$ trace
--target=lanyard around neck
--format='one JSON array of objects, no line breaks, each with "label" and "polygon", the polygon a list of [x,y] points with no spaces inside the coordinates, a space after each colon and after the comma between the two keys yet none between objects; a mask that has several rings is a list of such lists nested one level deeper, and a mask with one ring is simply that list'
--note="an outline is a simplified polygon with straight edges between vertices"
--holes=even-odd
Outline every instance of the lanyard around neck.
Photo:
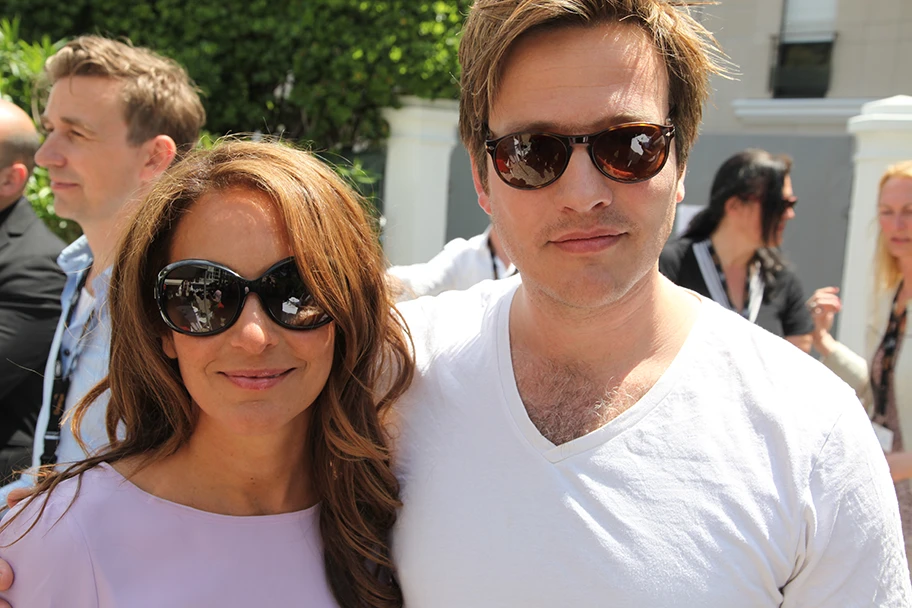
[{"label": "lanyard around neck", "polygon": [[[54,370],[54,378],[52,386],[49,417],[44,437],[44,448],[41,458],[41,465],[51,465],[56,463],[57,459],[56,451],[60,440],[60,428],[66,401],[74,373],[84,346],[86,336],[90,329],[95,318],[95,309],[93,308],[82,327],[81,331],[73,348],[69,366],[64,374],[62,344],[58,348]],[[68,331],[71,325],[83,290],[86,284],[90,270],[86,270],[77,285],[72,296],[64,325],[64,332]]]},{"label": "lanyard around neck", "polygon": [[498,259],[491,241],[491,237],[488,236],[487,244],[491,259],[493,278],[496,280],[502,278],[507,278],[517,273],[515,266],[511,272],[509,267],[505,265],[507,272],[501,277],[498,271],[497,261]]},{"label": "lanyard around neck", "polygon": [[871,377],[876,414],[882,417],[886,415],[890,389],[892,384],[897,353],[904,334],[908,307],[904,308],[900,314],[896,311],[898,299],[903,289],[903,281],[900,282],[890,308],[890,317],[879,350],[883,351],[880,376],[878,382],[874,382],[874,376]]},{"label": "lanyard around neck", "polygon": [[710,240],[706,240],[693,244],[693,250],[703,279],[708,289],[711,299],[723,306],[737,312],[748,319],[752,324],[756,322],[763,299],[765,288],[765,283],[759,268],[757,264],[751,264],[750,269],[750,277],[748,287],[748,305],[745,311],[736,311],[730,301],[723,282],[724,277],[716,263]]}]

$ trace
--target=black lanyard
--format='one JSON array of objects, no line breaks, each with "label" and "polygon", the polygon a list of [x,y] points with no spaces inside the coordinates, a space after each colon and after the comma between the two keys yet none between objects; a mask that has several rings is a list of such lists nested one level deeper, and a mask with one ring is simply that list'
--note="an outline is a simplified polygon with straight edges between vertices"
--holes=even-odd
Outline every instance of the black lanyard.
[{"label": "black lanyard", "polygon": [[[500,278],[499,276],[497,264],[497,257],[492,244],[490,236],[489,235],[488,242],[488,247],[491,258],[493,277],[496,280]],[[506,278],[516,273],[516,269],[514,268],[513,272],[507,272],[502,278]]]},{"label": "black lanyard", "polygon": [[[53,465],[58,461],[56,452],[60,439],[60,430],[66,399],[82,348],[80,344],[84,339],[94,318],[94,309],[89,315],[76,342],[68,369],[65,375],[62,357],[63,351],[62,338],[57,353],[54,370],[54,378],[51,395],[49,418],[44,437],[44,450],[40,460],[42,465]],[[76,311],[79,299],[91,270],[87,270],[77,285],[71,300],[64,328],[64,332],[68,331]]]},{"label": "black lanyard", "polygon": [[[730,309],[734,310],[728,294],[726,279],[719,259],[710,240],[706,239],[692,244],[692,250],[696,259],[701,275],[712,300]],[[763,301],[765,290],[765,286],[759,261],[751,261],[748,267],[749,272],[745,288],[745,307],[740,311],[736,311],[755,324]]]},{"label": "black lanyard", "polygon": [[905,327],[907,307],[898,315],[896,311],[897,303],[903,288],[903,282],[901,281],[894,297],[891,309],[890,318],[881,343],[880,348],[883,352],[879,381],[875,383],[872,375],[872,386],[874,393],[875,413],[881,417],[886,416],[890,389],[892,384],[897,352]]},{"label": "black lanyard", "polygon": [[740,314],[745,318],[749,318],[749,308],[751,296],[750,289],[750,272],[745,278],[743,298],[743,307],[741,311],[735,310],[728,295],[728,290],[727,281],[720,258],[710,242],[708,248],[724,292],[728,301],[729,308]]}]

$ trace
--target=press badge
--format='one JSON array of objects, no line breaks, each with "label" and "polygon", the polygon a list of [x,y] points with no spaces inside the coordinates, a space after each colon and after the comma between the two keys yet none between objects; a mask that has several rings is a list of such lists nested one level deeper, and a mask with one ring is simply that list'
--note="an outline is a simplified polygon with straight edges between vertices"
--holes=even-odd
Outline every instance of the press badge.
[{"label": "press badge", "polygon": [[894,432],[891,430],[875,422],[871,422],[872,426],[875,433],[884,452],[889,454],[892,450],[894,437]]}]

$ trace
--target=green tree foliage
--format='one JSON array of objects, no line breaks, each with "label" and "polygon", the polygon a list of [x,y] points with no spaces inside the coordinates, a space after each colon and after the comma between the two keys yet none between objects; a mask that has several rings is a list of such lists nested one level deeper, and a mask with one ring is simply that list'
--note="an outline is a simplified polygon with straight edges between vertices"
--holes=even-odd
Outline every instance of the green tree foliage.
[{"label": "green tree foliage", "polygon": [[[50,37],[46,35],[31,43],[21,40],[19,36],[20,23],[18,19],[0,19],[0,98],[15,103],[33,115],[38,115],[37,80],[46,59],[61,46],[61,42],[52,43]],[[77,224],[58,218],[54,212],[53,199],[46,170],[42,168],[36,168],[28,183],[25,193],[39,217],[56,233],[67,242],[74,240],[81,233]]]},{"label": "green tree foliage", "polygon": [[314,150],[359,151],[384,141],[388,130],[379,112],[384,107],[397,106],[400,95],[415,95],[425,98],[456,98],[457,36],[471,0],[379,0],[138,0],[131,2],[116,0],[5,0],[1,16],[22,15],[21,35],[25,40],[56,39],[88,33],[130,38],[136,45],[148,46],[183,63],[203,91],[208,115],[207,129],[214,133],[258,131],[313,141]]}]

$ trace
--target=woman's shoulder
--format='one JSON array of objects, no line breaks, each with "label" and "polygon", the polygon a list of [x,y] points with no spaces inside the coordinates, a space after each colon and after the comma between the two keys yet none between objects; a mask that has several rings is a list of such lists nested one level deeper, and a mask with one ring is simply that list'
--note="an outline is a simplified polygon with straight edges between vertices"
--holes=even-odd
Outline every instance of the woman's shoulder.
[{"label": "woman's shoulder", "polygon": [[[875,286],[868,300],[869,315],[869,324],[877,327],[882,331],[886,329],[894,302],[897,291],[897,286],[886,287],[880,286]],[[907,329],[911,325],[907,323]]]},{"label": "woman's shoulder", "polygon": [[662,251],[662,256],[666,258],[675,258],[679,259],[684,257],[688,251],[690,251],[694,244],[692,239],[685,237],[673,237],[667,242]]},{"label": "woman's shoulder", "polygon": [[62,481],[52,492],[37,495],[31,500],[24,500],[3,518],[4,529],[0,534],[0,556],[11,564],[16,573],[16,581],[9,592],[1,596],[15,606],[26,606],[37,608],[64,605],[97,606],[94,574],[88,546],[79,521],[81,509],[85,503],[81,497],[90,493],[98,475],[90,470],[81,476]]},{"label": "woman's shoulder", "polygon": [[[684,237],[679,237],[668,241],[660,253],[659,262],[659,269],[662,274],[671,280],[676,283],[681,284],[682,269],[685,265],[685,260],[693,250],[694,240]],[[693,287],[690,285],[684,285],[688,287]],[[695,265],[695,261],[690,264]]]},{"label": "woman's shoulder", "polygon": [[21,532],[32,528],[50,533],[62,519],[77,520],[97,511],[98,505],[106,503],[112,492],[116,487],[116,474],[107,464],[102,464],[61,482],[49,492],[36,495],[30,499],[25,499],[7,513],[3,520],[4,524],[11,522],[0,534],[0,543],[7,544],[12,533],[17,530]]},{"label": "woman's shoulder", "polygon": [[660,255],[660,267],[679,267],[682,261],[685,257],[692,249],[694,242],[692,239],[684,237],[670,239],[663,248]]},{"label": "woman's shoulder", "polygon": [[783,261],[780,267],[775,269],[773,272],[777,285],[786,284],[790,286],[795,285],[801,286],[801,282],[795,269],[788,261]]},{"label": "woman's shoulder", "polygon": [[81,479],[74,477],[62,482],[50,492],[38,494],[22,500],[3,517],[4,530],[0,535],[0,540],[6,545],[11,530],[22,530],[39,526],[48,528],[53,527],[47,523],[59,520],[73,500],[78,490]]},{"label": "woman's shoulder", "polygon": [[7,513],[2,523],[11,522],[0,536],[0,540],[6,541],[9,530],[35,527],[49,530],[54,527],[56,522],[67,516],[75,519],[91,509],[90,505],[97,502],[97,494],[107,494],[112,485],[111,470],[106,464],[90,469],[77,476],[62,481],[49,492],[38,494],[31,498],[23,500]]}]

